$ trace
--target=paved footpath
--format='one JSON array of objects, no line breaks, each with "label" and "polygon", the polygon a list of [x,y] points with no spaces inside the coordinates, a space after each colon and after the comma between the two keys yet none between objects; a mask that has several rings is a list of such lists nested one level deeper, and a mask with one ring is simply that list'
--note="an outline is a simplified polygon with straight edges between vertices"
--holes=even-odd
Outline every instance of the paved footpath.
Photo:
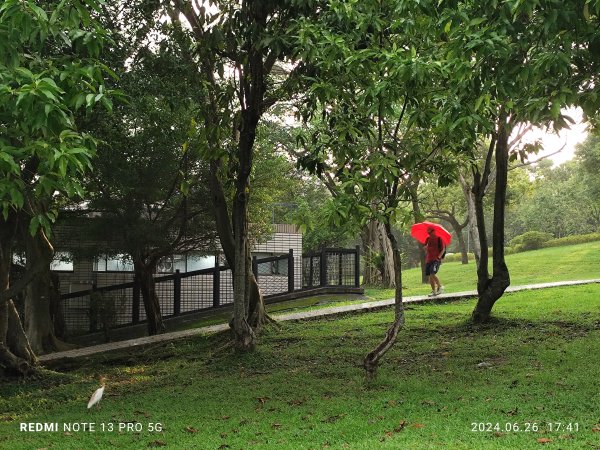
[{"label": "paved footpath", "polygon": [[[199,328],[115,342],[48,354],[38,357],[41,363],[67,358],[75,358],[115,350],[125,349],[143,345],[168,341],[199,335],[205,335],[230,329],[227,323]],[[378,310],[386,308],[394,304],[394,299],[359,303],[342,306],[332,307],[272,316],[276,321],[287,321],[316,319],[346,313]],[[600,283],[600,278],[590,280],[554,282],[510,287],[505,292],[516,292],[525,290],[540,289],[555,287],[580,285],[585,284]],[[454,300],[472,298],[477,296],[476,291],[467,291],[463,292],[442,294],[435,296],[435,300]],[[403,303],[421,303],[433,300],[426,295],[407,297],[403,299]]]}]

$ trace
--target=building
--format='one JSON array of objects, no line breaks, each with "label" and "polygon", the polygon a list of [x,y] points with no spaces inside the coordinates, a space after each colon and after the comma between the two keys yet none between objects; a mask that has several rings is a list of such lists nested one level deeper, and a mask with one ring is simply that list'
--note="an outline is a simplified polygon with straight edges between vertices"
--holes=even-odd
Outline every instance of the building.
[{"label": "building", "polygon": [[[62,310],[68,334],[92,331],[101,326],[103,309],[94,304],[92,291],[97,290],[110,305],[110,311],[114,316],[110,327],[139,322],[145,320],[145,313],[139,302],[139,296],[134,281],[133,265],[125,255],[104,256],[84,258],[73,257],[63,249],[73,246],[64,244],[74,234],[66,227],[58,232],[57,255],[51,269],[58,275],[62,301]],[[155,276],[156,288],[163,316],[171,316],[233,302],[233,288],[231,271],[224,267],[224,258],[220,252],[209,254],[205,252],[189,252],[184,255],[172,255],[162,260]],[[275,224],[273,233],[269,240],[255,245],[251,250],[261,292],[266,296],[289,291],[290,283],[288,260],[293,262],[293,289],[302,289],[302,235],[295,225]],[[77,244],[85,246],[85,241]],[[290,249],[294,257],[290,259]]]}]

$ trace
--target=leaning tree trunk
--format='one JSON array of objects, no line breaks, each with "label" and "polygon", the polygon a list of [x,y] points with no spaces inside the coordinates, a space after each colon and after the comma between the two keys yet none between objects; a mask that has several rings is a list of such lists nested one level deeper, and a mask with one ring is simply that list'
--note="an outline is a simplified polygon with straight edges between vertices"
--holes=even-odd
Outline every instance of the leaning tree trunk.
[{"label": "leaning tree trunk", "polygon": [[385,230],[392,246],[395,268],[395,319],[392,325],[387,331],[384,339],[377,347],[366,355],[363,364],[366,374],[367,380],[370,381],[375,378],[379,362],[384,355],[396,342],[399,331],[403,326],[405,321],[402,291],[401,257],[397,241],[391,230],[389,223],[385,223]]},{"label": "leaning tree trunk", "polygon": [[[477,202],[476,206],[481,248],[482,252],[480,263],[478,267],[478,301],[472,315],[474,322],[484,322],[489,320],[493,306],[510,284],[509,272],[505,262],[504,253],[504,225],[508,167],[508,133],[505,115],[501,115],[496,146],[496,185],[494,201],[493,246],[493,274],[490,279],[487,267],[488,261],[487,243],[483,218],[483,196],[480,188],[477,192],[480,194],[476,196]],[[481,189],[481,183],[477,183]]]},{"label": "leaning tree trunk", "polygon": [[16,294],[9,292],[10,284],[10,269],[12,261],[12,245],[15,235],[15,226],[14,219],[9,213],[9,219],[6,221],[0,218],[0,374],[6,371],[25,375],[36,363],[37,359],[22,326],[19,315],[11,298]]},{"label": "leaning tree trunk", "polygon": [[41,270],[37,275],[27,286],[25,291],[24,326],[31,347],[36,354],[43,354],[70,349],[74,347],[58,339],[55,334],[55,326],[52,315],[53,299],[55,295],[53,291],[54,286],[51,275],[50,266],[54,251],[43,230],[40,228],[33,237],[27,229],[23,229],[21,233],[22,238],[25,243],[26,257],[26,270],[35,270],[33,266],[42,266]]},{"label": "leaning tree trunk", "polygon": [[136,258],[134,261],[134,269],[137,280],[140,284],[140,292],[141,292],[146,315],[148,335],[154,335],[166,332],[166,327],[163,320],[161,312],[160,304],[156,290],[155,280],[153,275],[156,268],[156,264],[146,264],[140,261]]}]

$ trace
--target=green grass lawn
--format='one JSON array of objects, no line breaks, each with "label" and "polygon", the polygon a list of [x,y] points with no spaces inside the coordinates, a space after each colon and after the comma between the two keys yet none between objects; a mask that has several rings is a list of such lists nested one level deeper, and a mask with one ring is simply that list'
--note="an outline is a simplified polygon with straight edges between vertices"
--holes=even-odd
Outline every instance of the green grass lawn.
[{"label": "green grass lawn", "polygon": [[[34,380],[0,382],[0,448],[21,449],[55,448],[60,449],[124,448],[263,449],[489,449],[600,449],[599,387],[600,363],[600,284],[506,294],[496,305],[494,322],[476,327],[468,321],[475,300],[441,304],[412,305],[407,311],[407,322],[396,344],[385,357],[376,383],[365,385],[361,359],[380,340],[393,317],[391,311],[344,316],[335,319],[281,324],[279,328],[269,328],[262,334],[259,348],[251,354],[236,354],[227,344],[226,333],[92,357],[58,365]],[[99,409],[86,410],[86,404],[101,374],[108,376],[106,392]],[[60,432],[19,432],[21,423],[58,423]],[[96,432],[63,432],[63,425],[78,422],[94,423]],[[162,431],[149,431],[159,423]]]},{"label": "green grass lawn", "polygon": [[[549,248],[507,255],[506,262],[510,272],[511,282],[513,286],[556,281],[579,280],[591,279],[600,277],[600,241],[588,243],[561,247]],[[464,265],[459,262],[450,262],[442,264],[439,274],[440,279],[446,288],[446,292],[456,292],[472,290],[476,289],[477,279],[475,261],[471,260],[469,264]],[[431,292],[430,286],[421,283],[421,274],[420,269],[410,269],[402,272],[403,278],[404,296],[422,295]],[[364,294],[375,299],[385,299],[394,297],[394,291],[390,289],[367,288]]]},{"label": "green grass lawn", "polygon": [[[513,286],[546,282],[594,279],[600,277],[597,269],[600,265],[600,241],[578,245],[550,248],[509,255],[505,258],[511,274],[511,282]],[[267,305],[268,313],[274,315],[296,311],[323,308],[367,301],[389,299],[394,297],[394,290],[371,287],[365,287],[365,298],[350,300],[345,295],[323,295]],[[473,260],[465,266],[459,262],[444,263],[439,274],[446,288],[447,293],[476,290],[476,267]],[[421,283],[420,268],[403,270],[403,296],[427,295],[431,290],[430,285]],[[231,311],[221,311],[189,324],[178,326],[171,331],[187,329],[227,322],[231,316]]]}]

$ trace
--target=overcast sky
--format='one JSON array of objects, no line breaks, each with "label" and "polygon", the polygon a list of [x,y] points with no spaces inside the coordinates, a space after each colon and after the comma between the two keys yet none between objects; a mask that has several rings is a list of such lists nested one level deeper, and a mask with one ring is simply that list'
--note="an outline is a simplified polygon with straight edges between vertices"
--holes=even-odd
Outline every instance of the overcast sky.
[{"label": "overcast sky", "polygon": [[534,129],[523,139],[534,140],[541,137],[545,149],[530,159],[534,160],[545,155],[555,152],[565,145],[565,148],[559,153],[550,157],[555,166],[573,158],[576,145],[584,141],[587,136],[587,124],[583,122],[583,111],[579,108],[571,108],[562,112],[571,117],[576,123],[572,125],[570,130],[563,130],[558,135],[551,132],[540,129]]}]

